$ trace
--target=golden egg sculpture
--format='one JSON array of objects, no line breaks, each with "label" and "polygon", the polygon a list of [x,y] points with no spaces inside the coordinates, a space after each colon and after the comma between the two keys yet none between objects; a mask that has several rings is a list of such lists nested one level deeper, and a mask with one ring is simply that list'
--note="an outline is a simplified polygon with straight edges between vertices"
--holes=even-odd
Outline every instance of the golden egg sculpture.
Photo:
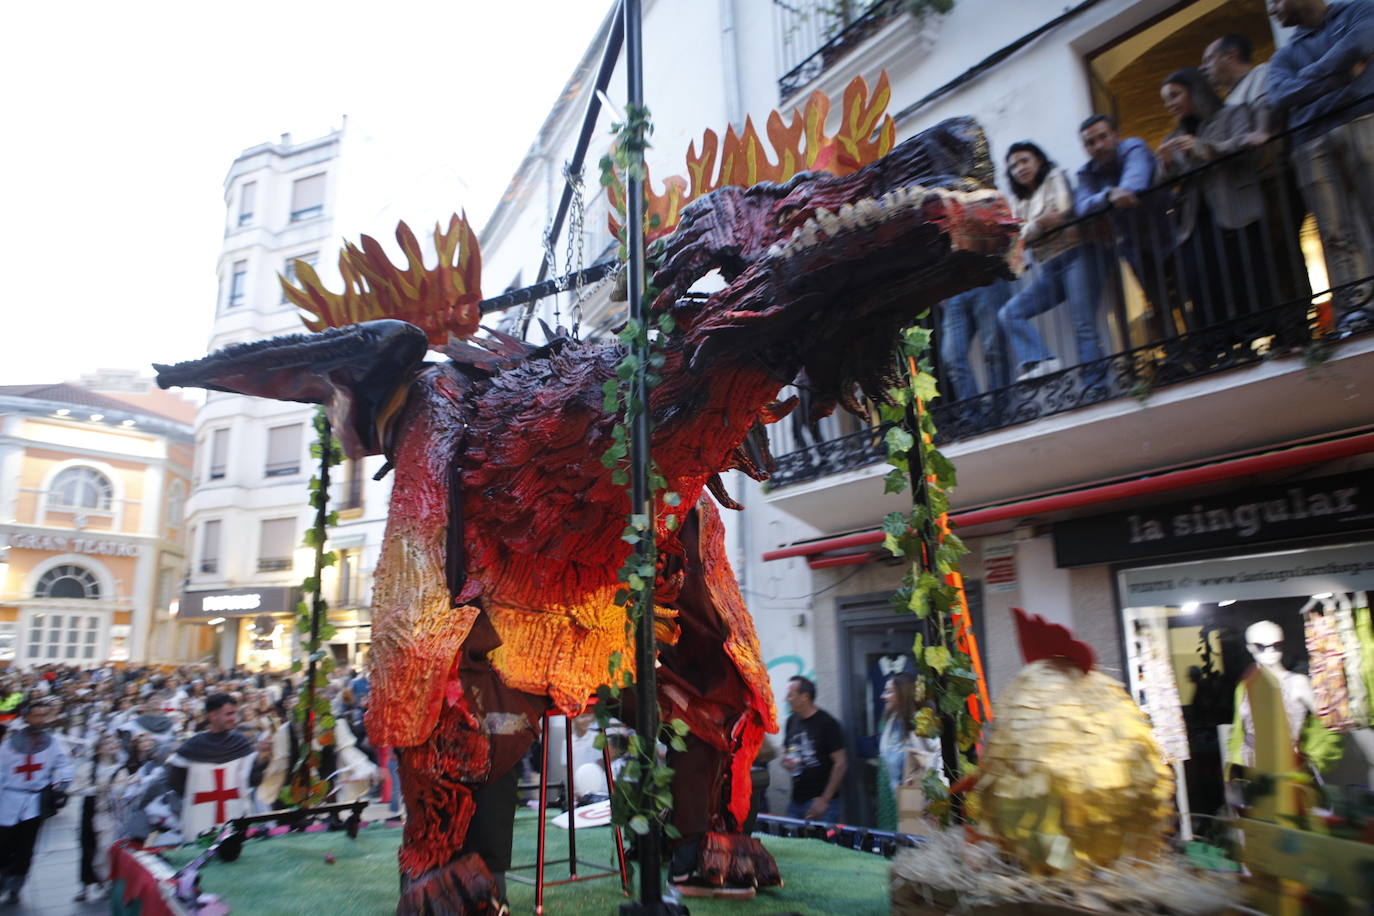
[{"label": "golden egg sculpture", "polygon": [[1027,664],[994,704],[995,720],[985,740],[975,791],[980,831],[993,837],[1032,873],[1071,872],[1083,864],[1111,865],[1124,857],[1153,858],[1162,850],[1173,813],[1173,778],[1142,712],[1120,683],[1092,669],[1092,650],[1074,640],[1065,628],[1026,616],[1017,609],[1018,627]]}]

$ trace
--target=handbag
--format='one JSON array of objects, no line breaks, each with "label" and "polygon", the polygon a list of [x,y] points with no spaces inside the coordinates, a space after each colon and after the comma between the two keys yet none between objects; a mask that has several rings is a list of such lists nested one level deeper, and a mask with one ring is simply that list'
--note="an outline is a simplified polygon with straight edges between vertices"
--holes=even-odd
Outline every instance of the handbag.
[{"label": "handbag", "polygon": [[68,800],[68,794],[63,789],[51,784],[40,790],[40,817],[46,819],[55,815],[64,808]]}]

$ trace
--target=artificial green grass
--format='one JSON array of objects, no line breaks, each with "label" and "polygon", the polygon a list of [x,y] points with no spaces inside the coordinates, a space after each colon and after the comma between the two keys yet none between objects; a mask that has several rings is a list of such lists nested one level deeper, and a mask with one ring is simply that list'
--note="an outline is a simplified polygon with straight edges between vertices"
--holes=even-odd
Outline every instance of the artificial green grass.
[{"label": "artificial green grass", "polygon": [[[298,913],[334,916],[393,914],[398,890],[396,851],[402,831],[378,826],[364,829],[354,841],[342,831],[291,835],[245,842],[241,857],[234,863],[213,862],[202,871],[202,890],[219,895],[237,916],[291,916]],[[888,912],[887,861],[879,856],[843,849],[816,840],[766,837],[761,839],[776,859],[786,886],[762,891],[751,901],[684,899],[693,916],[749,916],[795,912],[815,916],[863,916]],[[544,901],[546,914],[614,914],[624,900],[617,877],[546,887]],[[579,860],[611,863],[612,837],[608,828],[583,828],[576,831]],[[512,862],[516,865],[535,862],[537,825],[533,812],[517,813]],[[533,914],[534,887],[511,880],[507,894],[514,914]],[[547,834],[549,860],[567,856],[567,832],[550,824]],[[198,849],[169,851],[174,868],[192,859]],[[546,866],[546,881],[568,877],[566,864]],[[333,853],[335,864],[325,863],[325,854]],[[534,877],[532,867],[516,873]]]}]

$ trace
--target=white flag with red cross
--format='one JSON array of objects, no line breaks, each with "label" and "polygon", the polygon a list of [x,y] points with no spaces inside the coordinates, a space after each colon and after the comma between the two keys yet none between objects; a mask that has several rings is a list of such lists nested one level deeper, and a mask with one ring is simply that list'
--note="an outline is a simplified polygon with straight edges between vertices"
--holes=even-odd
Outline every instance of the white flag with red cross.
[{"label": "white flag with red cross", "polygon": [[184,766],[187,774],[182,804],[181,833],[187,841],[220,824],[252,813],[250,805],[251,793],[249,782],[255,754],[250,753],[242,757],[222,763],[187,761],[174,756],[169,762]]}]

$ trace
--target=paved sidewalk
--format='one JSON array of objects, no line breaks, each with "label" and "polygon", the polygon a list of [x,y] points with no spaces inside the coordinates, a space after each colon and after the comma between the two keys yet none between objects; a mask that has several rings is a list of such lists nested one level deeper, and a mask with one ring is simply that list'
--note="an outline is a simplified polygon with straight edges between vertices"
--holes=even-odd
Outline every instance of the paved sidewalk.
[{"label": "paved sidewalk", "polygon": [[79,890],[79,831],[81,800],[74,797],[64,809],[44,824],[40,833],[31,869],[18,905],[8,906],[0,904],[0,916],[81,916],[109,913],[109,902],[104,900],[93,903],[76,903],[72,899]]},{"label": "paved sidewalk", "polygon": [[[28,880],[20,896],[20,904],[13,906],[0,905],[0,916],[92,916],[111,912],[108,900],[83,903],[74,902],[73,898],[79,890],[79,846],[80,798],[73,798],[63,811],[45,823],[41,831]],[[387,805],[374,801],[364,812],[364,820],[381,820],[391,816]]]}]

